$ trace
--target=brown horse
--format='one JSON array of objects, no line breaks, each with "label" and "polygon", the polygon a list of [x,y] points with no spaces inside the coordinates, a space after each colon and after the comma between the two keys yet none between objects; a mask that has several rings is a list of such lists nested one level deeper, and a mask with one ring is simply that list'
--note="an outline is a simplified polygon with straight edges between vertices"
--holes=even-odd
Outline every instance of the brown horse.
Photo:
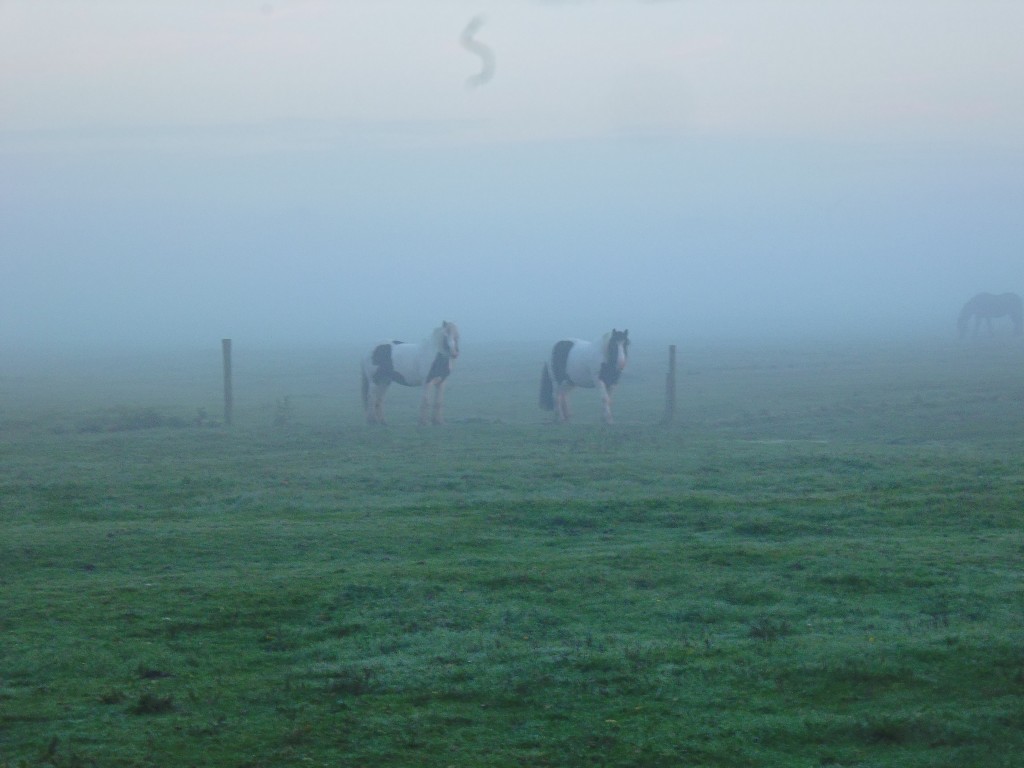
[{"label": "brown horse", "polygon": [[1010,292],[997,295],[985,292],[978,294],[965,303],[958,320],[958,328],[961,339],[965,336],[972,316],[974,320],[973,336],[977,336],[981,322],[985,321],[990,335],[994,334],[991,320],[1008,316],[1013,324],[1015,335],[1021,335],[1024,330],[1024,322],[1022,322],[1022,301],[1020,296]]}]

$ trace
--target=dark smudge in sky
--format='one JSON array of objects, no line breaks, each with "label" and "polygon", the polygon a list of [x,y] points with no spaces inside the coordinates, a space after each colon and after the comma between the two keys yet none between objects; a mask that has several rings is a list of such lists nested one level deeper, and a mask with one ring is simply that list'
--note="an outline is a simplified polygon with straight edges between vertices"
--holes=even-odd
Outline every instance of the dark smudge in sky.
[{"label": "dark smudge in sky", "polygon": [[470,77],[466,81],[467,88],[474,88],[484,85],[493,78],[495,70],[495,56],[489,47],[476,40],[475,36],[484,23],[484,18],[478,15],[472,18],[462,32],[460,38],[462,45],[469,51],[480,57],[481,61],[481,70],[476,74]]}]

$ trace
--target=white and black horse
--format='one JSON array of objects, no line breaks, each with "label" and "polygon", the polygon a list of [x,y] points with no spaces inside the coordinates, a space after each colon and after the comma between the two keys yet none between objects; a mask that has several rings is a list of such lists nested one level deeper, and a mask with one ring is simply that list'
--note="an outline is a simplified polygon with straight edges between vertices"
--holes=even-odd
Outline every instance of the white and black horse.
[{"label": "white and black horse", "polygon": [[592,342],[576,339],[559,340],[553,347],[549,361],[543,367],[540,390],[540,405],[542,409],[555,412],[556,421],[563,422],[568,420],[570,416],[567,395],[574,387],[596,388],[601,392],[605,422],[612,423],[611,400],[611,391],[618,382],[627,362],[629,345],[628,330],[620,331],[614,329],[598,342]]},{"label": "white and black horse", "polygon": [[966,335],[972,316],[974,320],[973,336],[977,336],[979,328],[983,320],[987,325],[989,335],[993,335],[993,329],[992,320],[1008,316],[1013,324],[1015,335],[1021,335],[1024,331],[1024,318],[1022,318],[1022,301],[1020,296],[1010,292],[997,295],[985,292],[977,294],[965,303],[958,318],[958,329],[961,339]]},{"label": "white and black horse", "polygon": [[[459,356],[459,332],[455,323],[445,321],[434,330],[430,338],[418,344],[390,341],[377,344],[364,358],[362,364],[362,394],[368,423],[384,424],[383,402],[387,389],[392,382],[407,386],[423,386],[419,420],[420,424],[430,423],[443,424],[443,391],[445,383],[452,370],[453,361]],[[431,387],[434,391],[433,404],[429,403]]]}]

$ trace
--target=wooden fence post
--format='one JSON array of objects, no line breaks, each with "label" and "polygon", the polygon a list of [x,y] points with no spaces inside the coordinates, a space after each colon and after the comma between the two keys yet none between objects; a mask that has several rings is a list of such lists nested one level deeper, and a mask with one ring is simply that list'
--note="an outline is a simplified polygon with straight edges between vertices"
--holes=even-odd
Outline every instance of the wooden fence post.
[{"label": "wooden fence post", "polygon": [[233,412],[232,364],[231,355],[231,349],[232,343],[231,339],[226,338],[222,340],[223,365],[224,387],[224,423],[229,426],[232,424]]},{"label": "wooden fence post", "polygon": [[676,345],[669,345],[669,355],[668,370],[666,378],[666,389],[665,410],[663,423],[668,424],[672,422],[675,416],[676,398]]}]

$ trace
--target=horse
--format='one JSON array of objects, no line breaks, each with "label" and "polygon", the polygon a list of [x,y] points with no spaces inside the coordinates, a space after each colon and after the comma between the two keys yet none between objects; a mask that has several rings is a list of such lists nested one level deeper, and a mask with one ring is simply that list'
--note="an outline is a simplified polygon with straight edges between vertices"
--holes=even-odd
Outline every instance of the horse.
[{"label": "horse", "polygon": [[[362,360],[362,395],[368,424],[384,424],[383,403],[388,386],[393,382],[406,386],[422,386],[422,396],[419,419],[421,426],[429,422],[442,425],[443,391],[445,383],[452,370],[454,360],[459,357],[459,331],[455,323],[443,321],[440,327],[434,329],[430,337],[418,344],[395,341],[384,341],[374,346]],[[432,406],[430,400],[431,388],[434,392]]]},{"label": "horse", "polygon": [[553,347],[549,361],[543,365],[540,389],[540,406],[543,410],[554,411],[556,422],[567,422],[570,417],[567,395],[574,387],[597,388],[602,396],[604,421],[612,424],[611,391],[618,382],[627,362],[629,345],[628,330],[620,331],[614,329],[604,336],[600,342],[592,342],[576,339],[564,339],[557,342]]},{"label": "horse", "polygon": [[958,320],[958,329],[961,339],[966,335],[971,318],[974,318],[973,336],[977,336],[980,324],[984,320],[988,326],[989,335],[993,335],[992,319],[1008,316],[1013,324],[1015,335],[1021,335],[1024,330],[1024,322],[1022,322],[1022,301],[1019,295],[1010,292],[997,295],[985,292],[976,295],[966,302],[961,311]]}]

